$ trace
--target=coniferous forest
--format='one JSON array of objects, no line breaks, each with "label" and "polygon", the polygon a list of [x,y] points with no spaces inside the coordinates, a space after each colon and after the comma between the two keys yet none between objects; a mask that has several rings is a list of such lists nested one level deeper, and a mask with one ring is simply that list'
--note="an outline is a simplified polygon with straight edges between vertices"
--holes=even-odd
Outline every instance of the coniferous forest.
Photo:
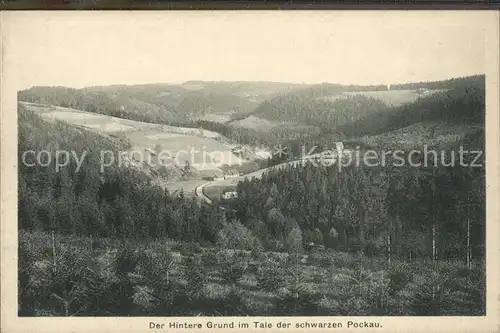
[{"label": "coniferous forest", "polygon": [[[485,314],[485,212],[486,192],[484,154],[479,158],[480,168],[461,165],[381,166],[317,166],[312,163],[275,169],[258,178],[241,180],[235,187],[238,196],[222,205],[209,205],[182,191],[174,193],[138,168],[114,165],[100,171],[100,151],[119,151],[130,149],[130,141],[83,129],[62,121],[47,121],[20,103],[18,111],[19,151],[18,190],[19,261],[18,280],[19,316],[326,316],[479,316]],[[325,109],[300,107],[316,90],[299,90],[262,102],[253,114],[265,114],[270,120],[297,116],[307,127],[330,121],[338,124],[339,132],[324,128],[314,135],[315,140],[326,142],[333,136],[369,145],[368,136],[384,134],[418,123],[474,125],[479,131],[467,133],[442,145],[448,159],[460,146],[484,151],[484,77],[473,77],[431,85],[423,83],[398,89],[436,88],[450,91],[421,99],[414,103],[390,109],[390,115],[374,123],[375,116],[390,106],[366,97],[348,99],[335,107],[345,110],[332,119]],[[218,132],[242,144],[298,143],[302,132],[286,132],[287,140],[225,124],[190,119],[186,121]],[[57,172],[55,166],[56,151],[69,151],[78,156],[86,154],[81,166],[73,159]],[[106,112],[92,104],[98,100],[65,90],[65,99],[77,101],[84,96],[88,111],[100,113]],[[22,152],[49,151],[43,162],[23,159]],[[30,97],[30,102],[42,102],[62,106],[57,99],[59,92],[54,92],[50,101]],[[393,145],[397,138],[387,136],[387,146]],[[165,116],[160,122],[176,125]],[[352,115],[361,107],[364,114]],[[332,85],[332,94],[341,88]],[[471,162],[472,156],[465,156],[465,162]]]}]

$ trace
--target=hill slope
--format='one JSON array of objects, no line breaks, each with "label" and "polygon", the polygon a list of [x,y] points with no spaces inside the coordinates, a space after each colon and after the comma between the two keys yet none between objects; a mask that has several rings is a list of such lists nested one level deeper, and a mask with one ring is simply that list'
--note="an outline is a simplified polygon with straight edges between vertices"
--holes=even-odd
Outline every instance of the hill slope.
[{"label": "hill slope", "polygon": [[375,135],[405,127],[419,122],[440,121],[444,121],[451,124],[484,124],[485,110],[485,95],[484,76],[481,78],[471,77],[457,82],[457,84],[445,91],[440,91],[434,94],[424,96],[412,103],[403,105],[397,108],[393,108],[384,112],[378,112],[364,117],[354,122],[337,127],[336,131],[348,136]]},{"label": "hill slope", "polygon": [[246,118],[239,118],[229,124],[236,126],[254,128],[261,123],[266,123],[266,127],[287,125],[290,127],[304,125],[316,127],[323,133],[337,134],[344,138],[369,134],[378,134],[411,125],[418,122],[436,120],[467,122],[482,122],[481,113],[484,108],[484,75],[473,76],[442,81],[391,85],[389,92],[387,86],[346,86],[330,84],[322,84],[299,88],[263,102]]},{"label": "hill slope", "polygon": [[227,118],[235,114],[244,114],[249,112],[265,99],[272,97],[279,92],[288,91],[297,85],[282,83],[256,82],[216,82],[190,81],[180,85],[168,84],[119,85],[90,87],[79,89],[60,87],[34,87],[18,92],[18,99],[23,101],[69,107],[142,121],[162,123],[175,122],[179,123],[191,120],[203,119],[211,115],[221,115]]},{"label": "hill slope", "polygon": [[[29,110],[35,113],[45,120],[50,121],[62,121],[87,131],[94,132],[111,140],[119,140],[127,145],[126,149],[120,150],[123,164],[135,167],[166,182],[176,181],[182,178],[202,178],[198,174],[202,172],[222,173],[219,167],[224,164],[237,164],[241,162],[240,158],[231,152],[231,147],[222,136],[217,133],[193,128],[187,128],[140,122],[131,120],[114,117],[68,108],[51,106],[47,107],[37,104],[21,102],[21,108]],[[185,174],[185,166],[188,161],[189,165],[189,175]],[[162,153],[161,157],[156,155],[158,151]]]}]

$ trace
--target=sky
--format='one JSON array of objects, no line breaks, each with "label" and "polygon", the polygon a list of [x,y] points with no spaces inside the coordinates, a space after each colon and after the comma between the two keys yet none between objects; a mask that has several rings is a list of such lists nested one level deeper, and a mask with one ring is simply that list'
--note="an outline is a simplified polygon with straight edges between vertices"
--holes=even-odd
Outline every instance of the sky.
[{"label": "sky", "polygon": [[270,81],[315,83],[326,82],[346,84],[388,84],[436,80],[485,73],[485,41],[487,24],[491,24],[491,13],[458,11],[376,11],[214,11],[62,12],[2,12],[3,66],[11,71],[15,87],[21,89],[37,85],[58,85],[78,88],[86,86],[115,84],[178,83],[190,80],[224,81]]}]

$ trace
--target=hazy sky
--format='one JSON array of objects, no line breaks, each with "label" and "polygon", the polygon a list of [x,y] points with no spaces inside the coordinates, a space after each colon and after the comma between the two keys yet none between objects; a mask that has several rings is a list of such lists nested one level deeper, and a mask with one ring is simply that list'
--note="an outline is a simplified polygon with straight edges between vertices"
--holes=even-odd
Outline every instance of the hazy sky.
[{"label": "hazy sky", "polygon": [[426,12],[300,11],[203,12],[199,11],[181,12],[16,12],[3,13],[4,51],[4,65],[15,72],[16,87],[20,89],[36,85],[61,85],[75,87],[95,85],[165,82],[177,83],[189,80],[254,80],[315,83],[326,82],[349,84],[381,84],[433,80],[484,73],[485,41],[486,18],[491,18],[492,13],[470,12]]}]

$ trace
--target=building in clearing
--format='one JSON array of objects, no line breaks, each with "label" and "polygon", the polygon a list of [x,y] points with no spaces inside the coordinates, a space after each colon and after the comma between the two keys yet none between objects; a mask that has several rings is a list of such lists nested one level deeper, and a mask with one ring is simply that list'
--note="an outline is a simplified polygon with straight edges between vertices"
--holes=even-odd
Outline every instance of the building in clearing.
[{"label": "building in clearing", "polygon": [[226,192],[222,194],[222,198],[225,200],[229,200],[235,198],[239,197],[238,196],[238,195],[236,191],[229,191],[227,192]]}]

